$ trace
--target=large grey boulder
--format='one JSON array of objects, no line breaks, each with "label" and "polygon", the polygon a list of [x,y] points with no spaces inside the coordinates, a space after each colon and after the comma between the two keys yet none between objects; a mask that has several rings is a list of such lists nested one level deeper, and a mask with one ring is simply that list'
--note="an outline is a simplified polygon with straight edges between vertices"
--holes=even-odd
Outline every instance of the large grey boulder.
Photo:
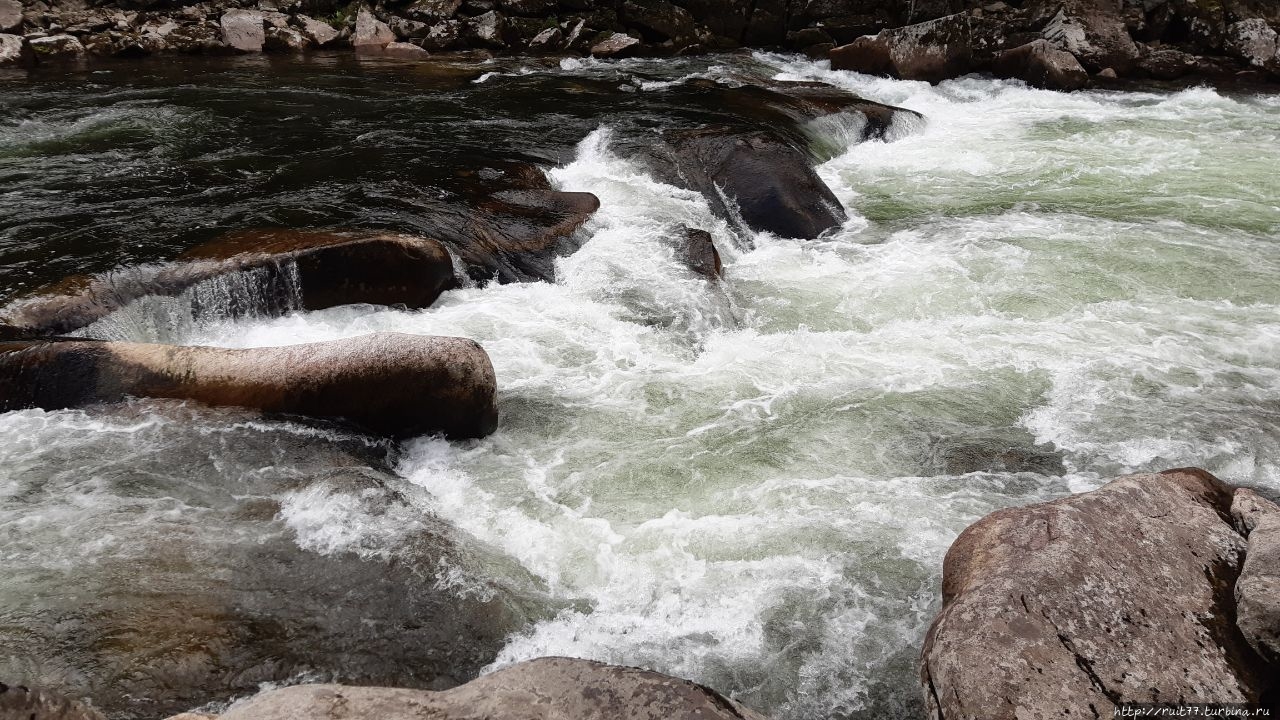
[{"label": "large grey boulder", "polygon": [[12,33],[21,29],[24,21],[22,4],[16,0],[0,0],[0,33]]},{"label": "large grey boulder", "polygon": [[1228,52],[1253,67],[1267,69],[1280,72],[1280,34],[1261,18],[1253,18],[1232,24],[1227,28],[1226,47]]},{"label": "large grey boulder", "polygon": [[992,71],[997,77],[1020,79],[1033,86],[1047,89],[1071,91],[1085,87],[1089,82],[1088,74],[1073,55],[1052,45],[1047,40],[1039,39],[1025,45],[1000,53],[993,62]]},{"label": "large grey boulder", "polygon": [[1095,491],[1050,502],[994,512],[965,530],[948,551],[944,564],[943,609],[928,632],[922,654],[921,677],[931,718],[991,718],[1110,717],[1119,703],[1255,703],[1277,681],[1234,624],[1235,602],[1232,591],[1244,558],[1245,540],[1230,523],[1231,490],[1204,470],[1185,469],[1120,478]]},{"label": "large grey boulder", "polygon": [[1255,523],[1248,535],[1246,559],[1235,589],[1237,604],[1237,625],[1251,646],[1264,658],[1280,669],[1280,507],[1263,499],[1267,505],[1254,517]]},{"label": "large grey boulder", "polygon": [[488,355],[470,339],[379,333],[338,341],[281,347],[242,349],[73,340],[0,342],[0,412],[29,408],[57,409],[120,401],[128,396],[190,400],[214,406],[235,406],[273,413],[346,420],[375,433],[398,437],[435,433],[464,438],[485,436],[497,428],[496,381]]},{"label": "large grey boulder", "polygon": [[354,33],[352,37],[352,45],[358,51],[381,51],[388,45],[396,41],[396,36],[389,26],[375,17],[368,7],[362,5],[357,13]]},{"label": "large grey boulder", "polygon": [[1052,2],[1042,3],[1047,6],[1057,6],[1057,11],[1049,20],[1042,31],[1042,36],[1054,45],[1076,57],[1087,70],[1095,73],[1110,67],[1123,76],[1134,66],[1140,55],[1139,48],[1132,38],[1120,13],[1120,3],[1109,0],[1067,0],[1060,4]]},{"label": "large grey boulder", "polygon": [[223,13],[220,22],[223,42],[229,47],[239,52],[246,53],[257,53],[263,50],[266,38],[263,12],[234,8]]},{"label": "large grey boulder", "polygon": [[35,60],[32,50],[24,38],[16,35],[0,34],[0,67],[11,66],[27,66],[33,64]]},{"label": "large grey boulder", "polygon": [[454,689],[441,692],[332,685],[306,685],[265,692],[230,708],[219,720],[765,720],[762,716],[707,687],[646,670],[567,658],[540,658],[503,669]]}]

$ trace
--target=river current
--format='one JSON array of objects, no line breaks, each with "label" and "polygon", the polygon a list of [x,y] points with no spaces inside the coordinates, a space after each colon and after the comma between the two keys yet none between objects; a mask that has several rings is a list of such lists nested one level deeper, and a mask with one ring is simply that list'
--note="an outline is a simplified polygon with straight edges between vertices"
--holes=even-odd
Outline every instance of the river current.
[{"label": "river current", "polygon": [[[294,344],[384,331],[468,336],[485,346],[498,372],[501,424],[491,437],[466,443],[423,437],[395,447],[343,431],[170,403],[136,401],[117,408],[0,414],[0,639],[0,671],[84,685],[103,657],[76,645],[77,631],[139,619],[91,637],[141,648],[147,616],[221,618],[211,605],[241,607],[240,585],[255,585],[267,607],[294,603],[298,589],[271,589],[285,575],[245,573],[266,544],[305,557],[341,556],[411,568],[436,592],[472,602],[502,600],[509,623],[474,666],[490,668],[549,654],[643,666],[703,682],[781,720],[918,717],[923,712],[914,668],[924,632],[939,606],[942,556],[961,529],[993,510],[1092,489],[1116,474],[1193,465],[1274,496],[1280,492],[1280,97],[1192,90],[1058,93],[972,77],[932,86],[839,72],[797,57],[759,54],[678,60],[504,62],[426,67],[333,58],[124,65],[60,75],[0,76],[0,290],[8,298],[68,274],[165,259],[230,227],[384,227],[412,233],[425,209],[449,195],[451,172],[505,157],[536,161],[559,189],[595,192],[602,202],[580,251],[557,262],[557,282],[461,288],[422,311],[356,305],[274,318],[237,317],[169,326],[126,316],[90,329],[104,337],[240,347]],[[811,242],[737,233],[696,194],[657,182],[626,151],[650,129],[701,120],[669,99],[680,78],[820,80],[925,115],[921,122],[899,118],[885,139],[856,144],[856,126],[817,122],[807,129],[827,160],[818,170],[852,218],[838,231]],[[680,267],[666,238],[679,223],[709,229],[724,258],[725,281],[713,285]],[[422,534],[451,536],[459,552],[422,551]],[[335,599],[375,616],[377,603],[356,594]],[[322,595],[327,564],[300,583]],[[206,584],[234,586],[212,603]],[[334,484],[335,467],[364,484]]]}]

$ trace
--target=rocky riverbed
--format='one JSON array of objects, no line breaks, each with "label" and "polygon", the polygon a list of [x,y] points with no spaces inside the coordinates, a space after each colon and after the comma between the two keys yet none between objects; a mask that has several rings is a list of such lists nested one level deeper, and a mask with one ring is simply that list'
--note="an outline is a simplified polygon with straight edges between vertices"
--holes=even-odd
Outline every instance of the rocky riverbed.
[{"label": "rocky riverbed", "polygon": [[1,709],[59,717],[162,718],[182,712],[231,718],[474,716],[532,703],[549,717],[1003,717],[990,708],[1097,713],[1128,700],[1272,702],[1275,659],[1271,514],[1280,483],[1276,382],[1279,105],[1273,95],[1236,89],[1055,92],[985,76],[911,81],[851,72],[800,56],[761,53],[651,59],[418,57],[338,52],[170,58],[109,65],[44,63],[0,77],[0,263],[0,539]]}]

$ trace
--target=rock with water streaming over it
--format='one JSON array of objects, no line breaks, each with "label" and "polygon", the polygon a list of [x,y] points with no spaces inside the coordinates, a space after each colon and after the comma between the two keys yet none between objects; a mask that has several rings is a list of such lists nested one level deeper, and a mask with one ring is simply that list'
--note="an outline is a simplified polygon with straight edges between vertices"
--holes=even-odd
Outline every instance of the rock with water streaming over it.
[{"label": "rock with water streaming over it", "polygon": [[1236,601],[1232,591],[1245,556],[1246,542],[1231,523],[1232,490],[1204,470],[1184,469],[1117,478],[1099,490],[1046,503],[997,511],[966,529],[949,549],[944,564],[943,609],[928,632],[922,654],[921,679],[932,718],[1001,718],[1060,717],[1066,709],[1084,716],[1110,717],[1121,702],[1188,703],[1253,703],[1275,688],[1277,677],[1254,651],[1235,623]]},{"label": "rock with water streaming over it", "polygon": [[148,296],[175,297],[193,291],[192,313],[273,315],[292,309],[319,309],[355,303],[428,307],[445,291],[458,286],[452,260],[445,247],[433,239],[396,234],[279,230],[236,231],[186,252],[173,264],[128,269],[99,276],[70,278],[0,310],[0,322],[35,335],[60,334],[81,329]]},{"label": "rock with water streaming over it", "polygon": [[753,231],[768,232],[784,238],[814,239],[826,231],[839,227],[848,219],[842,205],[813,169],[811,156],[774,132],[766,130],[747,130],[726,126],[712,126],[698,130],[666,133],[666,145],[654,157],[659,175],[669,182],[700,192],[719,216],[736,221]]},{"label": "rock with water streaming over it", "polygon": [[688,681],[637,668],[616,666],[581,659],[550,657],[520,663],[480,678],[454,689],[441,692],[332,685],[304,685],[266,692],[231,707],[220,720],[482,720],[765,720],[762,716],[710,688]]},{"label": "rock with water streaming over it", "polygon": [[676,240],[677,257],[693,272],[709,280],[718,280],[723,272],[721,258],[710,233],[704,230],[686,227],[681,227]]},{"label": "rock with water streaming over it", "polygon": [[214,406],[237,406],[273,413],[344,420],[376,433],[399,438],[437,432],[455,438],[483,437],[497,428],[496,383],[493,368],[485,351],[472,340],[458,338],[379,333],[344,340],[282,347],[236,349],[72,340],[0,342],[0,412],[28,408],[57,409],[120,401],[129,396],[191,400]]}]

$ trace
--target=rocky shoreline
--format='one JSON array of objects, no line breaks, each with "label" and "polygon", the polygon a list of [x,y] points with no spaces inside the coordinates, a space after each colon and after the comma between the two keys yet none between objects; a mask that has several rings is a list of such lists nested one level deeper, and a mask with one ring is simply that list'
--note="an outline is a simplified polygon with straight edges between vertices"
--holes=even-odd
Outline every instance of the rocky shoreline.
[{"label": "rocky shoreline", "polygon": [[193,4],[143,0],[98,3],[81,0],[0,0],[0,67],[104,58],[134,58],[166,53],[208,55],[297,52],[341,48],[372,54],[420,60],[436,53],[470,53],[481,58],[496,55],[571,55],[607,58],[686,55],[756,47],[801,52],[815,58],[831,57],[833,68],[935,82],[974,72],[1021,79],[1037,86],[1063,90],[1151,81],[1264,83],[1280,81],[1280,6],[1261,0],[995,0],[925,0],[900,4],[875,0],[608,0],[381,0],[372,4],[326,0],[211,0]]}]

